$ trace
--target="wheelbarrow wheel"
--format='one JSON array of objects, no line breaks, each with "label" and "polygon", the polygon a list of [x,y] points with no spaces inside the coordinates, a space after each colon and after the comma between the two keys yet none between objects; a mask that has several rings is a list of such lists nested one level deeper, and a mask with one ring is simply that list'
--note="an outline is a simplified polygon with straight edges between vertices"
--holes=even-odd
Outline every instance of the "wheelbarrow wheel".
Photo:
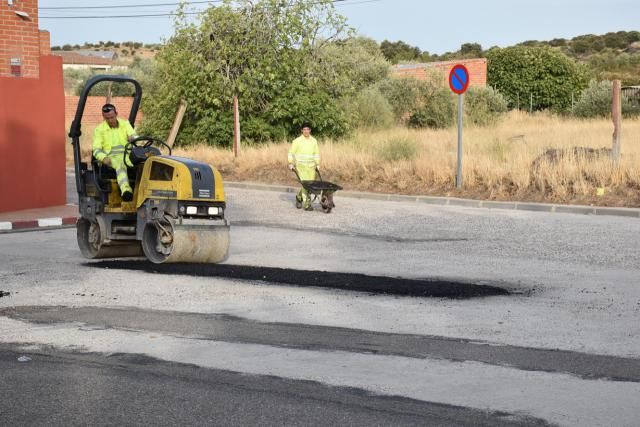
[{"label": "wheelbarrow wheel", "polygon": [[321,203],[322,211],[327,214],[331,212],[333,205],[331,198],[332,197],[326,196],[328,195],[323,195],[321,199]]}]

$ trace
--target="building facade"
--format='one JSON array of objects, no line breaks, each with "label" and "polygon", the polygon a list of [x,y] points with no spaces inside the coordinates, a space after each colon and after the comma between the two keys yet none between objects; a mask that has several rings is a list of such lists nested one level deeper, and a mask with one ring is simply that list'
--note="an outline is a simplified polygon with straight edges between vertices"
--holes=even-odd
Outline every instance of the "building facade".
[{"label": "building facade", "polygon": [[37,0],[0,0],[0,153],[0,212],[61,205],[66,203],[65,162],[65,101],[61,58],[51,55],[49,33],[39,29]]}]

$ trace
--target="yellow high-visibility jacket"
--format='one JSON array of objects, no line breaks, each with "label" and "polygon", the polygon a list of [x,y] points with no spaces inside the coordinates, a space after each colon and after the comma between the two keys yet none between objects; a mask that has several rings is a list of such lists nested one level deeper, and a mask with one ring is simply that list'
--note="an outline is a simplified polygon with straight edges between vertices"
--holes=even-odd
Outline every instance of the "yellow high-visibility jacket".
[{"label": "yellow high-visibility jacket", "polygon": [[93,143],[92,145],[93,155],[98,161],[102,162],[106,156],[110,156],[122,158],[124,153],[124,149],[129,137],[136,134],[129,121],[117,118],[119,126],[112,129],[106,121],[104,121],[96,127],[93,136]]},{"label": "yellow high-visibility jacket", "polygon": [[306,137],[302,135],[293,141],[288,153],[288,162],[295,165],[301,180],[314,180],[316,175],[315,168],[320,165],[320,155],[317,140],[312,136]]}]

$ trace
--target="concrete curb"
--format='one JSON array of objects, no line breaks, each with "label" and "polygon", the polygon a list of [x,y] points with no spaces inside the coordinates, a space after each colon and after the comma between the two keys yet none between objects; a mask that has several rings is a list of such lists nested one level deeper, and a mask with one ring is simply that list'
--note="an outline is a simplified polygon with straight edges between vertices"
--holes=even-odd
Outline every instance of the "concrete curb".
[{"label": "concrete curb", "polygon": [[74,216],[75,217],[57,217],[43,218],[35,220],[26,220],[8,221],[0,222],[0,232],[46,228],[57,228],[75,225],[78,217]]},{"label": "concrete curb", "polygon": [[[524,202],[487,201],[446,197],[398,195],[392,194],[348,191],[341,191],[337,193],[342,197],[362,199],[405,202],[415,202],[443,206],[452,206],[495,209],[529,211],[555,213],[563,213],[605,216],[616,216],[640,218],[640,208],[618,208],[575,205],[566,205]],[[235,188],[292,193],[296,193],[299,189],[291,186],[226,181],[225,186]]]}]

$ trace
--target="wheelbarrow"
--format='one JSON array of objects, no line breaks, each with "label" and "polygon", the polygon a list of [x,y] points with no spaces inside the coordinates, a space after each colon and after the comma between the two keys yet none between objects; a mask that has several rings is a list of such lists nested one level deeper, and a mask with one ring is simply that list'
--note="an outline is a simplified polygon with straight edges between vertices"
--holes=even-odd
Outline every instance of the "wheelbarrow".
[{"label": "wheelbarrow", "polygon": [[[324,181],[318,169],[316,167],[316,173],[319,179],[310,181],[306,180],[301,180],[296,168],[294,166],[293,170],[299,182],[302,186],[309,194],[309,196],[313,196],[311,201],[312,203],[319,198],[323,213],[330,213],[335,206],[333,199],[333,193],[339,190],[343,190],[341,186],[327,181]],[[296,208],[302,208],[302,202],[296,195]]]}]

